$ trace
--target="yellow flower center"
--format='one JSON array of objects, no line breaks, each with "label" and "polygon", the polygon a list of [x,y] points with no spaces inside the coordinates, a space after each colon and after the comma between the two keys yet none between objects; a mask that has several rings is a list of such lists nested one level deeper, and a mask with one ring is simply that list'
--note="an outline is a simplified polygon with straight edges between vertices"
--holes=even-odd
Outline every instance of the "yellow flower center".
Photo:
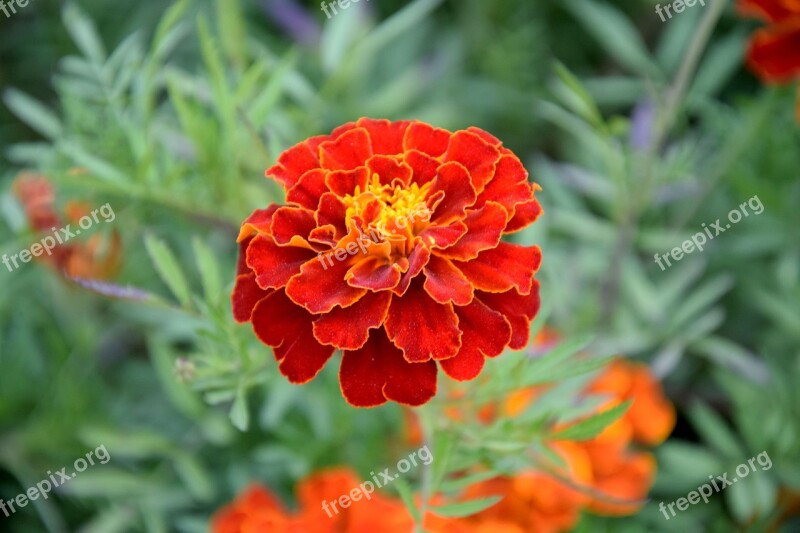
[{"label": "yellow flower center", "polygon": [[366,224],[377,229],[383,237],[403,236],[412,241],[416,233],[426,226],[431,214],[426,203],[426,198],[431,186],[431,181],[420,187],[416,182],[407,187],[402,185],[396,186],[381,184],[378,175],[374,174],[363,190],[358,185],[352,195],[346,196],[343,200],[347,208],[346,217],[349,221],[353,216],[361,216]]}]

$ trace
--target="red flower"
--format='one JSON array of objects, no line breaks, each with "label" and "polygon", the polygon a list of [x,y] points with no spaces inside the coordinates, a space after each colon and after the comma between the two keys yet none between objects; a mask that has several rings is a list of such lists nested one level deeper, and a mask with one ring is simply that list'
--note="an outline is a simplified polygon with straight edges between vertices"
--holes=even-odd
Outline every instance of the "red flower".
[{"label": "red flower", "polygon": [[800,76],[800,0],[739,0],[737,6],[741,15],[759,18],[769,23],[768,27],[756,31],[750,41],[748,53],[748,65],[760,78],[769,83],[787,83]]},{"label": "red flower", "polygon": [[286,189],[287,205],[273,205],[253,213],[242,225],[240,261],[232,301],[236,321],[251,322],[259,340],[274,348],[280,371],[294,384],[311,381],[338,348],[344,352],[339,374],[343,395],[352,406],[377,406],[389,400],[415,406],[426,402],[435,394],[438,365],[452,378],[466,381],[479,375],[486,357],[498,356],[507,347],[522,349],[528,341],[529,325],[539,308],[538,282],[533,278],[542,258],[538,247],[506,243],[500,237],[525,228],[543,212],[534,195],[539,186],[528,182],[528,175],[519,159],[491,135],[474,127],[452,133],[420,122],[363,119],[337,128],[331,135],[311,138],[285,151],[267,173]]}]

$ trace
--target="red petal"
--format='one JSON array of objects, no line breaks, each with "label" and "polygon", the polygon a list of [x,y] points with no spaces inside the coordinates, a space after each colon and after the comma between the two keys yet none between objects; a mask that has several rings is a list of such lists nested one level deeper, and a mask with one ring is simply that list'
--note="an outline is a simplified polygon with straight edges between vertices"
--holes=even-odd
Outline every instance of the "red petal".
[{"label": "red petal", "polygon": [[346,309],[336,308],[313,323],[313,330],[315,338],[322,344],[331,345],[344,350],[355,350],[364,346],[369,336],[369,330],[381,326],[386,318],[392,297],[392,292],[368,293],[360,300]]},{"label": "red petal", "polygon": [[418,406],[426,403],[436,394],[437,386],[437,367],[434,361],[418,363],[410,363],[404,359],[402,353],[391,345],[387,339],[385,350],[384,371],[386,375],[386,382],[383,388],[383,394],[389,400],[409,406]]},{"label": "red petal", "polygon": [[461,163],[468,171],[471,177],[471,181],[476,191],[481,192],[486,184],[491,180],[494,175],[496,163],[500,155],[499,150],[474,133],[463,131],[457,131],[451,138],[444,161],[455,161]]},{"label": "red petal", "polygon": [[329,172],[325,180],[327,187],[334,193],[341,197],[352,195],[358,186],[363,193],[369,178],[369,172],[366,167],[361,166],[352,170]]},{"label": "red petal", "polygon": [[465,221],[467,228],[466,234],[453,246],[442,250],[439,254],[446,257],[463,261],[476,259],[481,251],[497,247],[500,242],[501,235],[506,227],[507,211],[500,204],[493,202],[488,202],[481,209],[468,211]]},{"label": "red petal", "polygon": [[331,170],[351,170],[364,165],[365,161],[373,155],[371,143],[368,132],[363,128],[356,128],[346,132],[334,140],[325,142],[320,145],[320,159],[322,167]]},{"label": "red petal", "polygon": [[466,208],[474,204],[477,197],[476,192],[470,182],[469,173],[465,167],[455,161],[441,165],[429,193],[429,198],[441,190],[445,194],[444,199],[434,208],[431,220],[438,225],[445,225],[449,222],[456,219],[463,219],[466,215]]},{"label": "red petal", "polygon": [[304,264],[300,269],[300,274],[293,277],[286,286],[286,294],[295,302],[314,314],[328,313],[337,305],[343,308],[348,307],[356,302],[367,292],[365,289],[352,287],[345,282],[345,274],[352,264],[352,258],[348,257],[341,262],[332,257],[328,260],[324,255],[317,258]]},{"label": "red petal", "polygon": [[515,289],[501,294],[476,292],[476,300],[480,300],[491,308],[504,315],[512,326],[512,336],[509,346],[513,349],[522,349],[528,344],[530,330],[530,322],[537,314],[540,306],[539,285],[538,280],[534,280],[530,294],[521,296]]},{"label": "red petal", "polygon": [[390,259],[374,256],[370,256],[360,261],[349,270],[345,276],[347,283],[354,287],[360,287],[374,291],[391,289],[397,286],[401,278],[401,271],[398,265]]},{"label": "red petal", "polygon": [[414,149],[434,157],[442,156],[447,149],[451,133],[446,130],[433,127],[427,124],[419,122],[415,122],[410,125],[406,131],[403,143],[404,152]]},{"label": "red petal", "polygon": [[800,75],[800,15],[755,32],[748,49],[747,60],[749,67],[762,79],[771,83],[788,83]]},{"label": "red petal", "polygon": [[[368,341],[361,349],[354,351],[344,351],[339,373],[339,378],[342,395],[350,405],[357,407],[372,407],[384,404],[387,401],[383,393],[383,387],[385,383],[385,377],[381,363],[381,358],[387,356],[384,350],[374,338]],[[392,349],[397,350],[392,345]]]},{"label": "red petal", "polygon": [[393,155],[403,153],[403,139],[407,129],[411,123],[410,121],[398,121],[394,122],[384,119],[376,119],[362,118],[357,121],[357,126],[365,128],[369,133],[371,140],[374,154],[384,154]]},{"label": "red petal", "polygon": [[385,335],[379,332],[372,336],[362,349],[355,351],[345,351],[340,369],[340,382],[343,395],[350,404],[359,407],[371,407],[383,404],[387,399],[412,406],[422,405],[436,394],[436,377],[437,371],[435,362],[431,361],[424,363],[409,363],[403,359],[402,353],[386,339]]},{"label": "red petal", "polygon": [[431,256],[431,252],[429,248],[418,241],[408,258],[408,268],[401,278],[400,282],[393,292],[399,296],[403,296],[408,289],[413,279],[421,273],[424,267],[429,261]]},{"label": "red petal", "polygon": [[538,201],[535,199],[516,205],[514,217],[509,222],[504,231],[505,234],[516,232],[526,227],[536,221],[543,212],[542,208]]},{"label": "red petal", "polygon": [[324,193],[320,199],[318,208],[315,215],[318,227],[330,225],[335,229],[334,236],[337,240],[342,239],[347,233],[347,228],[345,223],[347,208],[340,198],[334,193]]},{"label": "red petal", "polygon": [[276,359],[280,362],[279,367],[280,371],[291,383],[304,383],[313,379],[324,366],[333,353],[334,347],[320,345],[313,336],[312,327],[313,316],[300,307],[292,303],[282,291],[274,291],[257,304],[252,315],[253,328],[258,338],[266,344],[273,347]]},{"label": "red petal", "polygon": [[541,252],[538,246],[526,247],[518,245],[500,242],[498,247],[481,252],[476,259],[464,262],[460,261],[453,262],[463,272],[473,285],[477,289],[489,292],[505,292],[515,287],[523,294],[529,294],[534,275],[538,269],[541,262]]},{"label": "red petal", "polygon": [[494,177],[487,185],[476,201],[475,207],[482,207],[486,201],[496,201],[508,209],[509,219],[514,213],[514,205],[531,200],[532,196],[532,190],[528,180],[528,174],[523,165],[516,156],[509,154],[501,157],[498,161]]},{"label": "red petal", "polygon": [[238,242],[242,242],[246,238],[251,237],[256,233],[262,233],[269,234],[271,230],[272,216],[281,206],[276,204],[272,204],[266,209],[259,209],[254,211],[242,224],[238,237]]},{"label": "red petal", "polygon": [[326,171],[321,169],[312,169],[301,176],[297,183],[287,192],[286,202],[295,203],[310,209],[316,210],[321,196],[328,191],[325,181]]},{"label": "red petal", "polygon": [[394,157],[383,155],[375,155],[368,160],[366,164],[370,171],[370,174],[377,174],[381,184],[390,185],[396,180],[400,180],[404,186],[410,182],[413,172],[412,167],[400,160]]},{"label": "red petal", "polygon": [[247,267],[246,256],[247,249],[250,243],[254,238],[251,236],[239,242],[239,251],[237,263],[237,268],[236,275],[239,276],[239,275],[252,273],[252,271],[248,265]]},{"label": "red petal", "polygon": [[297,247],[303,247],[312,249],[306,240],[310,234],[317,226],[313,211],[300,207],[287,207],[280,207],[274,214],[272,218],[271,230],[275,243],[281,246],[285,246],[289,245]]},{"label": "red petal", "polygon": [[483,367],[485,357],[494,357],[501,354],[508,345],[512,336],[512,330],[510,322],[500,313],[490,308],[476,297],[471,304],[463,307],[456,307],[455,311],[459,317],[459,328],[463,331],[462,348],[457,356],[440,362],[442,368],[451,378],[463,381],[472,379],[478,375]]},{"label": "red petal", "polygon": [[502,142],[496,137],[490,133],[482,129],[477,127],[471,126],[466,131],[473,133],[479,136],[488,143],[498,148],[502,146]]},{"label": "red petal", "polygon": [[741,15],[762,19],[766,21],[779,21],[800,13],[800,4],[793,10],[790,2],[782,2],[778,0],[738,0],[736,8]]},{"label": "red petal", "polygon": [[438,168],[441,164],[437,159],[418,150],[410,150],[405,153],[405,161],[413,170],[411,181],[420,185],[427,183],[435,178]]},{"label": "red petal", "polygon": [[267,177],[271,176],[283,185],[286,190],[290,189],[295,186],[303,174],[310,170],[320,166],[320,161],[317,152],[310,140],[299,143],[283,152],[279,157],[276,165],[268,169],[265,173]]},{"label": "red petal", "polygon": [[468,305],[473,300],[473,288],[465,276],[447,259],[433,255],[424,269],[425,277],[424,288],[429,295],[440,304],[451,302],[458,306]]},{"label": "red petal", "polygon": [[254,308],[258,302],[269,294],[269,291],[262,290],[255,281],[255,274],[251,273],[237,276],[234,288],[231,296],[233,315],[235,320],[240,323],[249,322]]},{"label": "red petal", "polygon": [[485,362],[485,358],[477,348],[465,345],[455,357],[444,360],[439,363],[443,371],[451,378],[460,381],[466,381],[471,380],[478,376],[484,367]]},{"label": "red petal", "polygon": [[257,275],[256,281],[262,289],[273,288],[280,288],[286,285],[290,278],[298,273],[302,265],[316,256],[314,252],[305,248],[278,246],[269,235],[260,234],[252,240],[247,250],[247,264]]},{"label": "red petal", "polygon": [[394,298],[384,327],[388,336],[397,347],[401,349],[406,360],[410,362],[421,362],[433,359],[444,359],[455,356],[461,346],[461,332],[458,328],[458,320],[451,304],[439,304],[426,293],[420,282],[412,284],[403,298]]},{"label": "red petal", "polygon": [[460,221],[457,221],[446,226],[431,226],[425,229],[420,235],[424,242],[428,243],[431,248],[444,249],[451,247],[463,237],[468,231],[467,225]]}]

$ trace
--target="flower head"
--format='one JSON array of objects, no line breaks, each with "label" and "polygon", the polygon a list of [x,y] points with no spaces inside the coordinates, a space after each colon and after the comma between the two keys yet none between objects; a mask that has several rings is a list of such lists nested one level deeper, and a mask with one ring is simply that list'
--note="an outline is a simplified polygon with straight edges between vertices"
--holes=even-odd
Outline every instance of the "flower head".
[{"label": "flower head", "polygon": [[543,212],[534,195],[539,186],[528,182],[528,175],[518,158],[491,135],[474,127],[452,133],[420,122],[362,119],[335,129],[330,135],[311,138],[285,151],[266,173],[285,187],[287,203],[256,211],[244,222],[239,237],[241,249],[236,284],[232,297],[234,316],[239,322],[251,322],[258,339],[274,348],[280,371],[294,384],[312,380],[338,348],[343,352],[339,376],[343,395],[352,406],[380,406],[388,400],[410,405],[424,404],[435,394],[438,367],[455,380],[470,380],[481,372],[485,358],[500,355],[506,348],[521,349],[527,344],[530,323],[539,309],[538,282],[533,278],[542,258],[538,247],[504,243],[502,237],[528,226]]}]

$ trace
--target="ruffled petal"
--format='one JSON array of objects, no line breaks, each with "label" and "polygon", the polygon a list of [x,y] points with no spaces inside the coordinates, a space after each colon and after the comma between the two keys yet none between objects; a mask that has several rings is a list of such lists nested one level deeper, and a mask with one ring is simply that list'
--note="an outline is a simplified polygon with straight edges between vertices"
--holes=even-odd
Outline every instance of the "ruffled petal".
[{"label": "ruffled petal", "polygon": [[269,235],[260,234],[252,240],[246,251],[247,264],[256,274],[256,282],[263,289],[284,287],[292,277],[300,271],[301,266],[316,256],[314,251],[304,248],[277,245]]},{"label": "ruffled petal", "polygon": [[504,242],[500,242],[497,247],[481,252],[476,259],[464,262],[460,261],[453,262],[460,269],[477,289],[489,292],[505,292],[513,288],[517,289],[522,295],[530,292],[534,276],[541,263],[541,252],[538,246],[527,247]]},{"label": "ruffled petal", "polygon": [[426,293],[420,282],[414,282],[403,297],[393,299],[384,328],[390,340],[401,349],[406,360],[410,362],[421,362],[433,359],[439,360],[455,356],[461,346],[461,332],[458,328],[458,319],[451,304],[439,304]]},{"label": "ruffled petal", "polygon": [[414,278],[416,278],[422,271],[424,267],[429,261],[431,256],[431,252],[429,248],[418,241],[408,258],[408,269],[402,274],[401,279],[398,285],[394,290],[395,294],[402,296],[405,294]]},{"label": "ruffled petal", "polygon": [[412,122],[410,121],[398,121],[392,122],[386,119],[376,119],[362,118],[357,121],[357,126],[366,129],[369,133],[374,154],[383,154],[394,155],[403,152],[403,140],[407,129]]},{"label": "ruffled petal", "polygon": [[286,286],[286,293],[292,301],[314,314],[329,313],[336,305],[345,308],[353,304],[366,294],[366,289],[353,287],[347,284],[344,277],[352,264],[352,256],[340,261],[334,258],[322,255],[315,259],[307,262],[300,267],[300,273],[292,278]]},{"label": "ruffled petal", "polygon": [[395,180],[399,180],[403,185],[407,185],[411,180],[413,170],[411,166],[396,157],[384,155],[375,155],[365,163],[371,174],[377,174],[381,184],[391,185]]},{"label": "ruffled petal", "polygon": [[447,130],[436,128],[424,123],[416,122],[410,125],[406,130],[403,142],[404,151],[416,150],[434,157],[442,156],[447,149],[451,134]]},{"label": "ruffled petal", "polygon": [[252,312],[258,302],[271,292],[260,288],[256,282],[256,276],[253,272],[237,276],[231,298],[233,315],[236,322],[241,323],[247,322],[251,319]]},{"label": "ruffled petal", "polygon": [[369,330],[381,326],[386,318],[392,297],[392,292],[380,292],[378,293],[369,293],[353,305],[346,309],[336,308],[315,321],[313,325],[314,336],[322,344],[331,345],[344,350],[355,350],[364,346],[369,336]]},{"label": "ruffled petal", "polygon": [[399,283],[402,275],[399,265],[390,259],[374,256],[370,256],[360,261],[349,270],[345,276],[347,283],[354,287],[359,287],[375,291],[385,290],[395,288]]},{"label": "ruffled petal", "polygon": [[266,209],[259,209],[254,211],[243,223],[236,241],[240,242],[258,233],[269,234],[271,230],[272,218],[274,214],[281,206],[276,204],[272,204]]},{"label": "ruffled petal", "polygon": [[471,178],[471,182],[475,190],[480,193],[484,187],[494,176],[496,163],[500,155],[500,150],[474,133],[466,131],[458,131],[452,135],[443,161],[447,162],[456,161],[467,169]]},{"label": "ruffled petal", "polygon": [[476,259],[481,251],[497,247],[500,242],[501,236],[506,227],[507,215],[506,209],[496,202],[488,202],[481,209],[468,211],[465,222],[468,231],[454,245],[438,252],[442,256],[462,261]]},{"label": "ruffled petal", "polygon": [[359,407],[371,407],[383,404],[388,400],[412,406],[422,405],[436,394],[436,362],[410,363],[405,360],[402,353],[381,332],[372,335],[363,348],[355,351],[345,351],[340,369],[340,382],[343,395],[350,404]]},{"label": "ruffled petal", "polygon": [[406,152],[404,157],[405,163],[411,167],[413,172],[411,181],[421,186],[433,180],[436,176],[437,171],[441,163],[439,160],[418,150],[411,150]]},{"label": "ruffled petal", "polygon": [[433,209],[432,222],[437,225],[445,225],[451,221],[463,219],[466,215],[466,209],[474,204],[477,197],[475,189],[471,187],[469,173],[464,166],[456,162],[450,162],[439,167],[437,175],[431,187],[429,197],[433,197],[439,191],[444,192],[444,199]]},{"label": "ruffled petal", "polygon": [[368,169],[363,165],[351,170],[342,170],[329,172],[325,179],[326,185],[332,192],[341,197],[352,195],[358,186],[362,192],[370,178]]},{"label": "ruffled petal", "polygon": [[539,285],[538,280],[534,280],[530,293],[526,295],[519,294],[515,289],[504,293],[488,293],[476,292],[476,297],[492,309],[502,314],[510,323],[512,330],[512,335],[509,347],[513,349],[521,349],[527,346],[530,334],[530,323],[536,315],[540,307]]},{"label": "ruffled petal", "polygon": [[313,316],[287,298],[283,291],[274,291],[258,303],[252,313],[252,321],[254,332],[262,342],[272,347],[281,372],[292,383],[304,383],[313,379],[324,366],[333,353],[334,347],[321,345],[313,336],[312,327]]},{"label": "ruffled petal", "polygon": [[[509,222],[504,231],[504,234],[509,234],[523,229],[536,221],[544,211],[536,198],[517,205],[515,208],[515,213],[513,217]],[[536,185],[532,186],[535,190]]]},{"label": "ruffled petal", "polygon": [[369,133],[363,128],[354,128],[339,136],[335,140],[323,142],[320,146],[320,161],[323,168],[331,170],[351,170],[364,165],[365,161],[373,155]]},{"label": "ruffled petal", "polygon": [[476,208],[481,207],[488,201],[498,202],[506,208],[510,218],[514,215],[515,205],[532,200],[532,192],[531,185],[528,181],[528,174],[524,167],[517,157],[511,154],[507,154],[500,157],[497,163],[494,177],[486,186],[479,196],[475,204]]},{"label": "ruffled petal", "polygon": [[295,186],[303,174],[320,166],[320,160],[314,144],[309,140],[298,144],[284,151],[279,157],[276,164],[265,172],[266,177],[272,177],[282,185],[284,189],[288,190]]},{"label": "ruffled petal", "polygon": [[448,259],[433,255],[424,269],[425,276],[424,289],[434,300],[441,304],[446,304],[451,302],[457,306],[463,306],[469,304],[473,298],[473,287],[461,271],[452,264]]},{"label": "ruffled petal", "polygon": [[312,169],[303,174],[292,188],[288,190],[286,198],[288,203],[295,203],[312,210],[316,210],[321,196],[328,191],[325,181],[326,171],[319,169]]},{"label": "ruffled petal", "polygon": [[313,249],[308,243],[307,239],[310,234],[316,227],[316,223],[313,211],[302,207],[281,207],[274,214],[272,218],[271,230],[275,243],[281,246],[293,246]]}]

